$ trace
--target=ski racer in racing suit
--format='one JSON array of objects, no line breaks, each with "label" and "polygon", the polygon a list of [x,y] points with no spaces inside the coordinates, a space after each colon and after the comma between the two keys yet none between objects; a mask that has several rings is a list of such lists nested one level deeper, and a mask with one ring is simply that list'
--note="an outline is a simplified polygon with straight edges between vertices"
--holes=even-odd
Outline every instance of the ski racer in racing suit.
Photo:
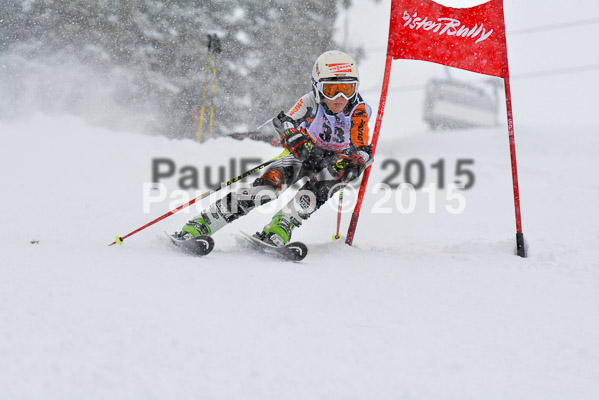
[{"label": "ski racer in racing suit", "polygon": [[298,227],[328,200],[344,184],[358,177],[368,165],[372,163],[368,124],[372,109],[358,93],[359,75],[355,61],[345,53],[334,50],[323,53],[315,62],[312,73],[312,91],[302,96],[288,112],[282,112],[273,119],[273,124],[283,146],[287,149],[289,154],[273,162],[262,176],[256,179],[249,188],[240,189],[215,202],[184,226],[180,234],[183,239],[203,235],[212,235],[218,230],[257,207],[276,198],[286,189],[303,178],[309,178],[294,197],[255,237],[271,245],[283,246],[289,243],[293,229]]}]

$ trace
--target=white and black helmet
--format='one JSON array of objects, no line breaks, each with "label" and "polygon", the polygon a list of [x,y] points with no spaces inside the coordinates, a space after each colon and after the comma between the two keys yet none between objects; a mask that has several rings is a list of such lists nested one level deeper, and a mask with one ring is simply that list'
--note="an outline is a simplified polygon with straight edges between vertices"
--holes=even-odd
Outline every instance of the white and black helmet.
[{"label": "white and black helmet", "polygon": [[312,85],[315,93],[316,99],[319,102],[325,98],[334,99],[341,96],[349,100],[354,99],[358,92],[359,80],[359,74],[357,65],[354,59],[345,53],[337,50],[331,50],[320,55],[315,62],[312,72]]}]

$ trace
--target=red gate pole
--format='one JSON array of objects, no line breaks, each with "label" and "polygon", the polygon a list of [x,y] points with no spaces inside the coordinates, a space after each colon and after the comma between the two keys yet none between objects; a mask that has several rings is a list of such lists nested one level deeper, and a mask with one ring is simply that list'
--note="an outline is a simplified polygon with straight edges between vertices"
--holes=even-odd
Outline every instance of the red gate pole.
[{"label": "red gate pole", "polygon": [[516,232],[516,251],[518,256],[523,257],[527,257],[527,251],[522,230],[520,199],[516,155],[514,128],[512,107],[511,94],[510,79],[507,54],[507,43],[505,44],[504,59],[504,82],[506,102],[508,132],[510,152],[512,175],[513,191],[515,211]]},{"label": "red gate pole", "polygon": [[[385,107],[393,57],[387,52],[384,77],[376,122],[372,140],[371,142],[372,148],[372,157],[374,158],[378,141],[379,134],[382,122]],[[352,244],[364,196],[372,165],[364,171],[356,204],[350,222],[346,239],[346,244],[351,246]]]},{"label": "red gate pole", "polygon": [[[507,119],[511,164],[514,202],[515,209],[516,235],[516,252],[519,257],[527,257],[527,249],[522,230],[519,186],[517,168],[515,140],[512,106],[509,67],[507,51],[507,39],[504,34],[503,69],[503,73],[505,93],[506,103]],[[503,2],[499,2],[500,11],[505,25],[505,20],[503,8]]]}]

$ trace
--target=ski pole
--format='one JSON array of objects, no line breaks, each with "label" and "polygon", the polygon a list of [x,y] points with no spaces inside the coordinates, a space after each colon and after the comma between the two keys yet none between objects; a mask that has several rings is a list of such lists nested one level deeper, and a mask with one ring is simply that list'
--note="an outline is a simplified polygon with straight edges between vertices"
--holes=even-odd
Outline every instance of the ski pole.
[{"label": "ski pole", "polygon": [[116,240],[108,245],[110,246],[117,244],[122,245],[124,240],[125,239],[146,228],[166,218],[191,205],[198,201],[203,199],[215,193],[225,187],[229,186],[238,181],[256,172],[277,160],[282,158],[290,154],[287,148],[283,153],[278,156],[255,167],[228,181],[215,188],[212,189],[184,204],[183,204],[135,230],[123,236],[116,236]]},{"label": "ski pole", "polygon": [[342,210],[343,194],[344,184],[342,184],[340,189],[339,196],[339,202],[337,220],[337,228],[336,233],[333,237],[333,241],[335,241],[343,237],[340,234],[340,227],[342,214]]},{"label": "ski pole", "polygon": [[203,87],[201,104],[200,113],[199,123],[197,135],[197,139],[200,143],[202,139],[202,133],[204,117],[205,105],[206,95],[208,82],[210,62],[210,57],[212,40],[212,36],[208,35],[207,53],[205,70]]},{"label": "ski pole", "polygon": [[214,115],[214,100],[216,88],[216,77],[217,71],[216,62],[217,56],[215,53],[214,56],[213,79],[212,83],[211,104],[210,102],[209,124],[209,138],[212,138],[212,134]]},{"label": "ski pole", "polygon": [[212,85],[211,104],[210,108],[209,127],[209,138],[212,138],[213,127],[214,113],[214,104],[216,88],[217,70],[217,55],[221,52],[220,41],[215,33],[213,38],[212,47],[212,51],[214,54],[213,80]]},{"label": "ski pole", "polygon": [[266,121],[255,129],[257,131],[259,130],[274,120],[274,117]]}]

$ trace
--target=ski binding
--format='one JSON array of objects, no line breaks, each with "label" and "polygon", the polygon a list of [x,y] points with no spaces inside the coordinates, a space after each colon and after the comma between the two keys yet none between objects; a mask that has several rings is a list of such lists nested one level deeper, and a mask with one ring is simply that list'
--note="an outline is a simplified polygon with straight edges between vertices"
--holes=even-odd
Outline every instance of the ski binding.
[{"label": "ski binding", "polygon": [[293,261],[300,261],[304,259],[308,252],[307,246],[301,242],[292,242],[280,247],[269,244],[252,235],[250,235],[244,232],[240,232],[247,241],[260,250],[265,253],[281,257],[282,258]]}]

